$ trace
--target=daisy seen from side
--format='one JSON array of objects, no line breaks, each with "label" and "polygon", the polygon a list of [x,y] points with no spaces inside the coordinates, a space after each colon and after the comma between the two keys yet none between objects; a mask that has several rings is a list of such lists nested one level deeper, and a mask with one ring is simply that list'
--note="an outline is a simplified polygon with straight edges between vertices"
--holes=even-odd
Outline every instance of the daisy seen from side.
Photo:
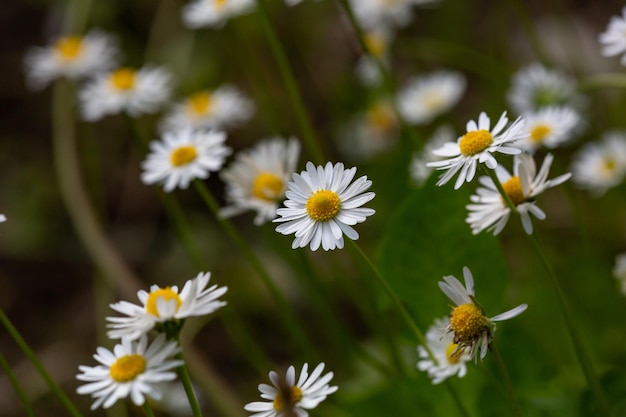
[{"label": "daisy seen from side", "polygon": [[626,7],[623,7],[621,16],[612,16],[605,31],[599,35],[599,40],[602,45],[602,55],[610,57],[623,54],[620,60],[621,65],[626,66]]},{"label": "daisy seen from side", "polygon": [[367,30],[364,34],[364,41],[370,55],[365,54],[358,59],[356,64],[355,71],[358,78],[365,85],[373,85],[377,83],[381,80],[380,68],[376,60],[380,61],[380,63],[388,69],[390,65],[390,58],[389,49],[394,37],[394,32],[387,26],[380,25]]},{"label": "daisy seen from side", "polygon": [[183,7],[181,12],[183,21],[185,26],[190,29],[210,28],[219,29],[230,19],[249,12],[255,7],[255,0],[193,0]]},{"label": "daisy seen from side", "polygon": [[436,4],[440,0],[395,0],[391,1],[387,0],[350,0],[351,7],[357,19],[366,30],[379,26],[403,27],[409,24],[413,18],[413,7],[418,6],[426,6]]},{"label": "daisy seen from side", "polygon": [[556,106],[548,106],[531,113],[527,113],[523,115],[525,122],[525,129],[529,135],[516,144],[525,150],[532,153],[541,147],[553,149],[571,140],[576,133],[576,129],[582,120],[576,111],[568,107]]}]

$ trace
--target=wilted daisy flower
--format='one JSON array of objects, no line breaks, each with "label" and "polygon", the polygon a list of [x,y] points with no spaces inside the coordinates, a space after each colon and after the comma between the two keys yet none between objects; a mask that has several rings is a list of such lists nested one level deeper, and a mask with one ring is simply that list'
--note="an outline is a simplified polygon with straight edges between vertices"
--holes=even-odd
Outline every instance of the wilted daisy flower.
[{"label": "wilted daisy flower", "polygon": [[108,325],[112,330],[108,331],[108,337],[115,339],[121,338],[136,339],[150,331],[156,326],[168,322],[180,323],[179,321],[189,317],[207,315],[226,305],[226,302],[217,299],[227,292],[227,287],[220,287],[216,285],[206,288],[210,278],[210,272],[198,274],[196,278],[187,281],[179,293],[178,286],[161,288],[156,285],[152,285],[149,292],[142,290],[138,291],[137,295],[142,305],[137,305],[126,301],[122,301],[109,305],[113,309],[127,317],[107,317]]},{"label": "wilted daisy flower", "polygon": [[398,94],[398,104],[399,110],[408,123],[419,125],[427,124],[437,116],[449,110],[458,103],[465,90],[466,81],[461,73],[450,71],[437,71],[430,74],[411,79],[408,83]]},{"label": "wilted daisy flower", "polygon": [[510,319],[519,315],[527,309],[527,304],[522,304],[508,311],[489,318],[485,314],[481,306],[475,301],[474,282],[470,269],[464,266],[463,271],[465,283],[465,288],[458,279],[453,276],[444,276],[444,282],[438,282],[440,289],[457,305],[453,309],[446,330],[453,334],[453,343],[459,345],[450,355],[461,355],[468,347],[470,358],[476,359],[479,351],[481,360],[485,357],[496,328],[496,322]]},{"label": "wilted daisy flower", "polygon": [[431,5],[438,2],[438,0],[395,0],[391,1],[387,0],[350,0],[351,7],[357,19],[365,29],[369,29],[383,25],[387,25],[399,27],[405,26],[413,19],[413,6]]},{"label": "wilted daisy flower", "polygon": [[467,370],[466,362],[471,359],[469,353],[464,349],[458,349],[459,345],[453,342],[453,336],[450,332],[446,330],[449,325],[449,320],[447,317],[442,319],[436,319],[434,324],[430,327],[425,336],[429,348],[435,359],[434,361],[426,350],[422,345],[417,348],[420,359],[417,363],[417,368],[421,371],[426,371],[434,384],[439,384],[449,377],[456,375],[460,378],[465,377]]},{"label": "wilted daisy flower", "polygon": [[626,134],[623,132],[608,132],[600,142],[587,144],[576,153],[571,168],[573,176],[573,180],[577,186],[590,191],[597,196],[604,194],[608,189],[616,186],[622,183],[626,175]]},{"label": "wilted daisy flower", "polygon": [[300,143],[294,138],[287,140],[275,138],[260,143],[249,151],[240,152],[236,155],[235,160],[229,167],[220,172],[220,176],[226,184],[226,200],[230,205],[220,211],[220,216],[229,217],[250,210],[256,211],[257,214],[253,224],[260,225],[275,218],[278,205],[283,201],[287,184],[296,167],[300,151]]},{"label": "wilted daisy flower", "polygon": [[394,36],[394,32],[386,26],[377,26],[368,30],[364,34],[364,41],[371,55],[364,54],[356,63],[356,73],[359,79],[366,85],[371,85],[376,83],[381,79],[380,69],[376,59],[378,59],[385,67],[389,67],[389,48]]},{"label": "wilted daisy flower", "polygon": [[125,112],[134,117],[155,112],[168,100],[170,93],[170,74],[162,68],[148,66],[137,70],[127,67],[123,67],[109,73],[99,75],[85,85],[79,92],[80,108],[83,119],[87,121],[95,121],[109,115]]},{"label": "wilted daisy flower", "polygon": [[158,183],[162,183],[165,192],[169,192],[177,188],[185,189],[193,179],[207,179],[211,172],[218,171],[222,166],[226,157],[231,154],[231,149],[223,144],[226,138],[226,133],[219,131],[196,131],[189,129],[184,129],[179,131],[163,133],[161,141],[154,141],[150,143],[151,152],[141,164],[142,168],[141,180],[146,185]]},{"label": "wilted daisy flower", "polygon": [[115,42],[107,35],[97,30],[92,30],[83,36],[69,36],[61,37],[45,48],[40,47],[30,48],[25,57],[25,64],[28,86],[33,89],[39,89],[44,87],[51,81],[60,77],[67,77],[73,79],[91,77],[99,72],[107,71],[116,65],[118,50]]},{"label": "wilted daisy flower", "polygon": [[[626,52],[626,6],[622,10],[622,16],[613,16],[611,19],[605,32],[599,35],[599,40],[603,47],[601,52],[605,56],[615,56]],[[626,66],[626,54],[624,54],[620,61],[622,65]]]},{"label": "wilted daisy flower", "polygon": [[246,97],[235,87],[228,85],[224,85],[212,91],[204,91],[194,94],[183,101],[175,105],[170,113],[162,120],[161,131],[190,128],[195,129],[206,129],[210,128],[227,129],[234,127],[248,120],[253,116],[255,109],[254,103]]},{"label": "wilted daisy flower", "polygon": [[356,168],[345,170],[343,163],[333,164],[329,161],[324,168],[308,161],[305,171],[293,174],[293,179],[288,184],[287,199],[284,203],[285,207],[277,210],[279,217],[273,221],[284,223],[276,226],[276,231],[285,235],[296,233],[291,248],[305,247],[310,244],[311,250],[316,251],[321,245],[324,250],[342,249],[344,245],[343,234],[354,241],[360,237],[351,226],[365,221],[366,217],[373,215],[376,210],[360,207],[374,198],[375,194],[371,192],[363,193],[372,185],[365,175],[350,184],[356,173]]},{"label": "wilted daisy flower", "polygon": [[333,377],[333,373],[329,372],[321,376],[326,364],[320,363],[309,376],[308,371],[308,364],[304,363],[299,378],[296,384],[296,375],[294,366],[289,366],[285,378],[273,371],[270,372],[269,377],[272,384],[260,384],[258,388],[261,393],[261,397],[267,401],[249,403],[244,406],[244,410],[255,413],[250,417],[276,417],[287,416],[308,417],[308,411],[315,408],[331,394],[338,390],[338,386],[329,386],[329,382]]},{"label": "wilted daisy flower", "polygon": [[428,163],[441,159],[433,154],[433,150],[440,148],[444,143],[454,141],[456,137],[454,130],[448,125],[444,125],[439,127],[435,130],[430,138],[424,145],[422,149],[413,156],[410,166],[410,175],[415,184],[419,186],[423,185],[430,176],[434,168],[427,166]]},{"label": "wilted daisy flower", "polygon": [[182,8],[182,18],[186,27],[190,29],[207,28],[207,27],[217,29],[222,27],[228,19],[247,13],[255,6],[255,0],[193,0]]},{"label": "wilted daisy flower", "polygon": [[525,130],[530,135],[519,141],[516,145],[529,152],[533,152],[540,147],[544,147],[553,149],[565,142],[569,141],[575,133],[574,131],[580,122],[580,117],[577,112],[568,107],[548,106],[540,109],[535,112],[528,113],[523,116],[525,123]]},{"label": "wilted daisy flower", "polygon": [[622,253],[616,256],[615,265],[613,271],[613,276],[619,281],[620,285],[620,289],[623,295],[626,295],[626,253]]},{"label": "wilted daisy flower", "polygon": [[[541,220],[545,219],[546,215],[537,205],[535,198],[549,188],[555,187],[572,177],[570,172],[549,180],[547,178],[553,158],[551,154],[547,154],[539,171],[537,174],[534,158],[530,155],[525,153],[514,157],[514,173],[512,177],[506,169],[501,166],[496,167],[496,174],[504,190],[520,215],[523,228],[527,234],[532,234],[533,228],[530,214]],[[476,193],[471,198],[472,204],[467,205],[469,214],[466,220],[470,225],[474,234],[478,234],[484,230],[493,230],[494,235],[499,234],[506,224],[511,213],[511,209],[501,195],[490,177],[483,176],[479,178],[482,187],[477,188]]]},{"label": "wilted daisy flower", "polygon": [[495,169],[498,164],[492,153],[497,152],[512,155],[522,153],[520,148],[513,146],[508,146],[529,135],[524,130],[524,121],[520,118],[516,119],[511,126],[505,128],[508,122],[505,111],[501,116],[496,125],[490,131],[490,118],[483,112],[479,115],[478,124],[471,119],[467,124],[467,133],[454,142],[447,142],[440,148],[433,151],[433,155],[448,159],[428,163],[427,166],[438,169],[447,170],[440,178],[436,185],[440,186],[447,183],[456,173],[460,171],[454,187],[456,190],[465,182],[469,182],[474,178],[478,163],[483,163],[490,169]]},{"label": "wilted daisy flower", "polygon": [[81,373],[76,376],[79,380],[89,382],[77,389],[78,394],[87,394],[96,399],[90,408],[93,410],[99,407],[108,408],[120,399],[130,397],[134,404],[143,406],[146,396],[157,399],[161,397],[161,392],[156,388],[156,384],[165,381],[170,381],[176,379],[176,373],[170,370],[183,364],[183,360],[178,360],[171,358],[181,350],[175,341],[166,341],[165,335],[161,334],[148,346],[148,336],[142,335],[136,343],[128,339],[124,339],[110,351],[103,347],[99,347],[94,357],[100,364],[94,367],[86,366],[78,366]]}]

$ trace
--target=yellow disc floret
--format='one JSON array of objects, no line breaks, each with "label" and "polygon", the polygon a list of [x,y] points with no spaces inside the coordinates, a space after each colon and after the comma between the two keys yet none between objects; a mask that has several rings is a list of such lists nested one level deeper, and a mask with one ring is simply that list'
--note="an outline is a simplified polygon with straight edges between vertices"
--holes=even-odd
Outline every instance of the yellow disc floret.
[{"label": "yellow disc floret", "polygon": [[545,138],[547,136],[551,133],[551,127],[545,124],[537,124],[532,130],[530,134],[530,139],[531,137],[532,142],[539,143],[541,143]]},{"label": "yellow disc floret", "polygon": [[271,202],[277,200],[277,198],[281,196],[284,188],[284,183],[282,179],[272,173],[266,172],[262,172],[255,178],[252,189],[252,195],[259,199]]},{"label": "yellow disc floret", "polygon": [[146,302],[146,311],[150,314],[159,317],[159,313],[157,307],[157,301],[160,297],[166,301],[175,300],[176,304],[176,311],[182,305],[182,301],[177,293],[169,287],[164,288],[160,288],[149,293],[148,298]]},{"label": "yellow disc floret", "polygon": [[381,58],[387,48],[387,42],[385,38],[378,33],[374,32],[366,34],[364,39],[367,47],[370,53],[374,56]]},{"label": "yellow disc floret", "polygon": [[513,204],[517,206],[526,200],[521,184],[519,177],[512,177],[501,185]]},{"label": "yellow disc floret", "polygon": [[146,367],[146,362],[143,356],[136,354],[129,355],[126,355],[119,358],[111,365],[109,372],[112,379],[121,383],[134,380],[137,376],[143,373]]},{"label": "yellow disc floret", "polygon": [[485,316],[480,308],[473,304],[463,304],[453,309],[450,319],[450,327],[454,333],[454,343],[466,344],[475,340],[485,331],[489,330],[489,319]]},{"label": "yellow disc floret", "polygon": [[212,95],[208,92],[200,92],[202,93],[197,93],[188,98],[186,105],[188,110],[191,115],[196,117],[205,115],[211,112],[211,109],[213,105],[213,99]]},{"label": "yellow disc floret", "polygon": [[341,208],[341,201],[337,193],[329,190],[319,190],[310,196],[306,203],[306,210],[309,216],[314,220],[321,222],[327,221],[333,219],[339,212]]},{"label": "yellow disc floret", "polygon": [[488,148],[493,142],[493,138],[490,132],[486,130],[475,130],[467,133],[463,136],[459,142],[459,145],[461,153],[466,156],[471,156],[481,152]]},{"label": "yellow disc floret", "polygon": [[395,117],[392,110],[388,105],[381,104],[377,104],[370,107],[367,111],[366,116],[369,123],[372,126],[376,129],[382,132],[387,132],[394,128],[395,124],[396,124]]},{"label": "yellow disc floret", "polygon": [[173,166],[178,167],[189,164],[194,161],[197,157],[197,151],[195,146],[189,145],[177,147],[171,154],[170,157],[170,161]]},{"label": "yellow disc floret", "polygon": [[59,57],[66,61],[70,61],[76,59],[81,53],[83,49],[83,42],[81,37],[75,36],[68,36],[60,39],[55,43],[54,48]]},{"label": "yellow disc floret", "polygon": [[215,5],[218,10],[225,6],[228,0],[215,0]]},{"label": "yellow disc floret", "polygon": [[116,70],[109,76],[109,80],[113,87],[117,90],[123,91],[127,91],[133,89],[135,85],[136,77],[136,71],[130,68],[121,68]]},{"label": "yellow disc floret", "polygon": [[283,389],[279,390],[273,402],[273,406],[276,411],[282,411],[286,406],[293,407],[302,397],[302,392],[300,388],[296,386],[286,387]]}]

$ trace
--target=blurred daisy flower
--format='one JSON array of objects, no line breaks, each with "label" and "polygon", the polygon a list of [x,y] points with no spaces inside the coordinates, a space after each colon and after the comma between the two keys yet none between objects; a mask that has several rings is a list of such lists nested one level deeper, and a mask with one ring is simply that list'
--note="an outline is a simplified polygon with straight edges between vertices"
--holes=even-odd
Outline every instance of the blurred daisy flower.
[{"label": "blurred daisy flower", "polygon": [[190,128],[195,129],[205,129],[209,128],[226,129],[232,128],[248,120],[253,116],[255,109],[254,103],[246,97],[235,87],[228,85],[224,85],[212,91],[203,91],[192,95],[180,103],[176,104],[168,115],[162,120],[161,127],[162,131]]},{"label": "blurred daisy flower", "polygon": [[275,218],[278,206],[283,201],[287,184],[292,175],[295,171],[300,152],[300,143],[294,138],[285,140],[279,137],[263,141],[250,150],[238,153],[230,166],[220,172],[220,177],[226,184],[226,200],[230,205],[220,210],[220,217],[230,217],[250,210],[257,211],[253,224],[260,225]]},{"label": "blurred daisy flower", "polygon": [[379,82],[381,78],[380,69],[376,61],[377,58],[384,66],[388,68],[390,64],[389,49],[394,36],[394,32],[386,26],[377,26],[368,30],[364,34],[364,41],[371,55],[365,54],[359,58],[356,64],[356,75],[363,84],[368,85],[373,85]]},{"label": "blurred daisy flower", "polygon": [[476,359],[479,353],[482,360],[486,355],[496,329],[496,322],[510,319],[516,317],[527,309],[527,304],[522,304],[508,311],[489,318],[485,314],[481,306],[475,301],[474,284],[473,276],[469,268],[463,267],[465,286],[454,276],[444,276],[443,281],[438,283],[440,288],[457,306],[452,309],[446,331],[453,334],[453,343],[458,345],[449,355],[462,355],[468,347],[470,359]]},{"label": "blurred daisy flower", "polygon": [[171,329],[175,332],[179,330],[183,319],[190,317],[208,315],[224,306],[226,302],[217,299],[227,292],[227,287],[219,287],[215,285],[207,288],[210,278],[210,272],[198,274],[196,278],[187,281],[180,292],[176,286],[162,288],[156,285],[152,285],[149,292],[142,290],[138,291],[137,295],[142,305],[137,305],[126,301],[122,301],[109,305],[113,309],[127,317],[107,317],[108,327],[112,329],[107,332],[108,337],[115,339],[121,338],[132,339],[137,339],[151,330],[156,326],[161,326],[158,330],[169,331]]},{"label": "blurred daisy flower", "polygon": [[621,16],[613,16],[611,19],[605,32],[601,33],[599,36],[599,40],[602,45],[602,56],[615,56],[621,54],[625,54],[620,58],[621,65],[626,66],[626,7],[623,7]]},{"label": "blurred daisy flower", "polygon": [[488,169],[495,169],[498,164],[492,153],[498,152],[503,154],[514,155],[523,152],[517,146],[509,146],[529,135],[524,130],[524,122],[522,118],[517,119],[507,128],[508,120],[505,111],[491,130],[489,117],[483,112],[479,115],[478,123],[472,120],[467,123],[467,132],[455,142],[447,142],[440,148],[434,150],[433,154],[444,159],[428,163],[427,166],[442,170],[447,170],[440,178],[436,185],[440,186],[446,184],[455,174],[459,173],[454,188],[458,190],[464,182],[469,182],[474,178],[478,163],[484,163]]},{"label": "blurred daisy flower", "polygon": [[615,261],[615,265],[612,272],[614,277],[618,280],[620,285],[620,289],[623,295],[626,295],[626,253],[622,253],[617,255]]},{"label": "blurred daisy flower", "polygon": [[604,194],[608,189],[621,184],[626,176],[626,133],[616,131],[605,134],[600,142],[592,143],[588,143],[577,152],[572,163],[571,168],[574,183],[581,188],[589,190],[594,195],[599,196]]},{"label": "blurred daisy flower", "polygon": [[321,362],[309,376],[307,362],[302,367],[297,383],[295,369],[292,365],[288,368],[285,378],[273,371],[270,372],[269,377],[272,384],[260,384],[258,388],[264,401],[247,403],[244,407],[246,411],[254,413],[251,417],[278,417],[287,416],[308,417],[308,411],[315,408],[331,394],[337,391],[338,387],[329,385],[334,373],[329,372],[322,376],[325,364]]},{"label": "blurred daisy flower", "polygon": [[218,171],[222,166],[227,156],[231,154],[231,149],[223,144],[227,135],[221,131],[196,131],[189,129],[184,129],[179,131],[163,133],[161,141],[151,141],[150,146],[151,151],[141,165],[143,171],[141,175],[142,182],[147,185],[158,183],[162,183],[165,192],[170,192],[177,188],[186,189],[191,181],[195,179],[207,179],[211,172]]},{"label": "blurred daisy flower", "polygon": [[351,7],[357,19],[366,30],[383,25],[388,25],[394,27],[403,27],[410,23],[413,18],[413,6],[431,5],[439,2],[439,0],[395,0],[391,1],[387,0],[350,0]]},{"label": "blurred daisy flower", "polygon": [[146,396],[157,399],[161,397],[161,393],[155,385],[161,382],[174,380],[177,374],[171,370],[183,364],[182,360],[172,359],[181,350],[175,341],[167,341],[165,335],[161,334],[149,346],[147,336],[143,335],[135,342],[128,339],[123,339],[110,351],[103,347],[99,347],[94,357],[100,364],[94,367],[86,366],[78,366],[81,373],[76,376],[78,380],[89,382],[77,389],[78,394],[87,394],[96,399],[91,407],[92,411],[98,407],[109,408],[120,399],[130,397],[134,404],[139,406],[144,404]]},{"label": "blurred daisy flower", "polygon": [[291,248],[305,247],[309,244],[311,250],[316,251],[321,245],[324,250],[342,249],[344,245],[343,234],[354,241],[360,236],[352,226],[364,222],[367,217],[374,214],[376,210],[360,207],[375,197],[374,192],[364,192],[369,189],[372,183],[365,175],[352,182],[356,172],[356,168],[345,170],[343,163],[333,164],[329,161],[324,168],[308,161],[305,171],[293,174],[293,179],[289,182],[284,207],[277,210],[278,218],[273,221],[283,223],[276,227],[276,231],[285,235],[296,233]]},{"label": "blurred daisy flower", "polygon": [[252,10],[255,4],[255,0],[193,0],[182,8],[182,18],[185,25],[188,29],[209,28],[220,29],[228,19],[244,14]]},{"label": "blurred daisy flower", "polygon": [[50,82],[60,77],[67,77],[73,79],[91,77],[99,72],[108,71],[116,65],[118,51],[117,46],[111,37],[97,30],[92,30],[83,36],[67,36],[59,38],[47,47],[35,47],[30,49],[25,56],[25,65],[28,86],[33,89],[40,89],[44,87]]},{"label": "blurred daisy flower", "polygon": [[580,117],[577,112],[570,108],[557,106],[548,106],[540,109],[535,112],[527,113],[523,115],[525,122],[525,130],[530,135],[519,141],[516,145],[531,153],[542,147],[553,149],[570,140],[573,136],[581,121]]},{"label": "blurred daisy flower", "polygon": [[1,214],[0,215],[0,223],[3,222],[5,222],[7,219],[5,215]]},{"label": "blurred daisy flower", "polygon": [[[520,215],[523,228],[527,234],[532,234],[533,230],[530,214],[541,220],[545,219],[546,215],[536,204],[535,198],[548,189],[563,183],[571,177],[571,172],[549,180],[547,178],[553,159],[552,154],[547,154],[538,173],[536,171],[535,161],[531,155],[525,153],[514,157],[514,173],[512,177],[506,169],[501,166],[496,167],[496,175],[506,193]],[[466,220],[471,227],[473,233],[477,234],[487,229],[497,235],[502,231],[510,216],[511,209],[505,201],[490,177],[483,176],[478,179],[482,186],[476,189],[476,194],[471,196],[472,204],[467,205],[469,214]]]},{"label": "blurred daisy flower", "polygon": [[467,372],[466,362],[471,359],[470,354],[464,349],[458,349],[458,344],[453,342],[453,335],[446,330],[449,325],[449,320],[447,317],[442,319],[437,319],[434,324],[430,327],[425,336],[427,345],[436,360],[433,360],[426,349],[421,345],[417,348],[420,359],[417,363],[417,368],[421,371],[427,372],[433,384],[438,384],[450,377],[456,375],[460,378],[464,377]]},{"label": "blurred daisy flower", "polygon": [[80,108],[83,119],[87,121],[96,121],[106,116],[124,112],[134,117],[158,111],[170,96],[170,84],[171,76],[167,71],[161,68],[148,66],[137,70],[127,67],[123,67],[105,74],[100,74],[86,84],[79,92]]},{"label": "blurred daisy flower", "polygon": [[465,91],[466,82],[464,77],[460,72],[446,71],[437,71],[427,75],[416,77],[409,81],[405,87],[398,93],[398,107],[400,112],[409,124],[420,125],[428,124],[437,116],[449,110],[456,105]]},{"label": "blurred daisy flower", "polygon": [[434,168],[427,166],[428,163],[441,159],[433,154],[433,150],[441,147],[444,143],[454,141],[456,137],[454,129],[448,125],[444,125],[439,127],[435,130],[430,138],[419,152],[415,153],[410,164],[410,177],[417,186],[422,186],[432,174]]}]

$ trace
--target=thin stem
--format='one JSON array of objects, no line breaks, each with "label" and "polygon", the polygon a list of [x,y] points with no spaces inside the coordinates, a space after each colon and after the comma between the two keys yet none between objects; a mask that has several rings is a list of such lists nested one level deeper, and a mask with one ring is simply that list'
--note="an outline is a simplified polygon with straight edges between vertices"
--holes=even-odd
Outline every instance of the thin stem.
[{"label": "thin stem", "polygon": [[591,76],[580,81],[578,87],[579,90],[584,92],[596,89],[609,88],[626,88],[626,75],[619,73],[610,73],[606,74],[602,74]]},{"label": "thin stem", "polygon": [[25,341],[1,308],[0,309],[0,320],[16,343],[45,381],[53,392],[73,417],[83,417],[80,412],[58,385],[47,372],[43,365]]},{"label": "thin stem", "polygon": [[193,386],[188,369],[187,368],[183,353],[182,354],[182,347],[180,342],[180,338],[177,339],[178,343],[181,348],[181,350],[176,356],[176,358],[182,360],[183,364],[178,368],[179,377],[183,385],[184,389],[189,401],[192,412],[194,417],[202,417],[202,412],[199,405]]},{"label": "thin stem", "polygon": [[0,351],[0,368],[4,371],[18,397],[19,400],[24,410],[28,417],[34,417],[33,411],[29,401],[19,383],[19,382],[12,371],[10,365]]},{"label": "thin stem", "polygon": [[147,417],[155,417],[155,416],[147,401],[144,403],[142,407]]},{"label": "thin stem", "polygon": [[509,400],[514,416],[522,417],[522,412],[518,401],[508,372],[500,355],[498,350],[493,342],[489,344],[492,354],[494,360],[501,376],[502,381],[504,384],[505,391]]}]

